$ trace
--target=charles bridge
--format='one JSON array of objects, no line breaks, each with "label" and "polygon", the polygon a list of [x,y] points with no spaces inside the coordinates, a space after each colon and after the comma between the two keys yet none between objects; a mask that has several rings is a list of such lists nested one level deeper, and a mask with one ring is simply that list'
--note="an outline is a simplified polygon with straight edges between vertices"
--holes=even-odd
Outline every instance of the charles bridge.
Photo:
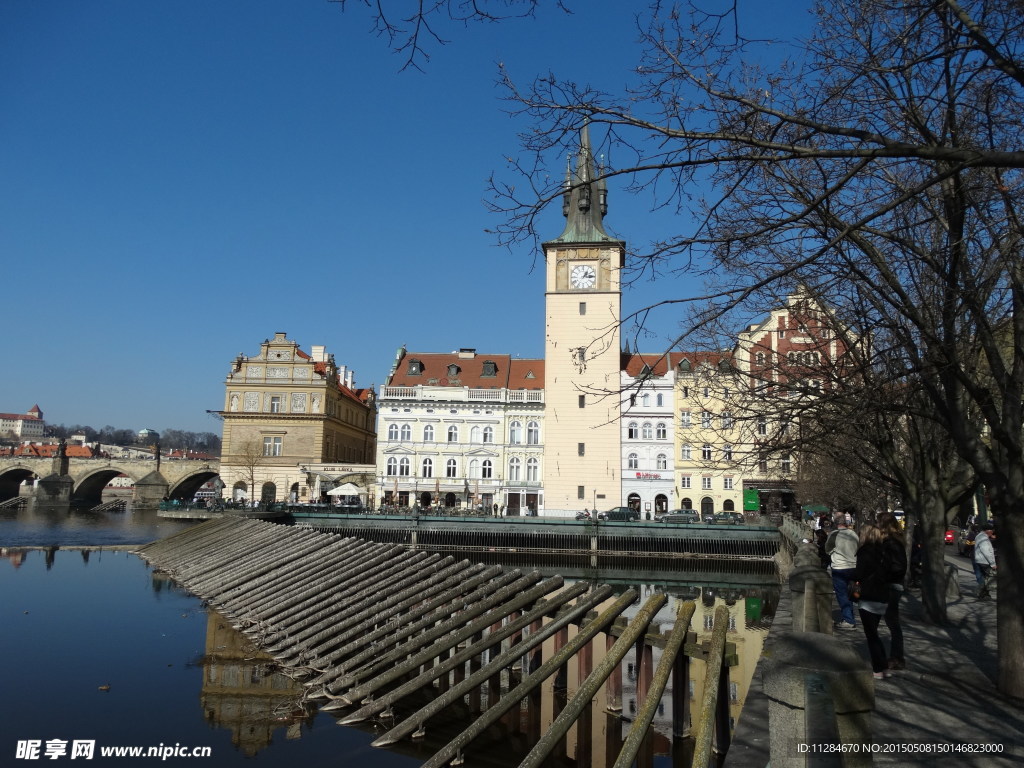
[{"label": "charles bridge", "polygon": [[18,496],[25,481],[37,480],[35,493],[37,501],[58,504],[99,504],[103,490],[114,478],[123,475],[134,481],[133,503],[144,506],[155,505],[163,498],[191,498],[203,484],[219,475],[219,461],[131,459],[104,458],[34,457],[0,457],[0,502]]}]

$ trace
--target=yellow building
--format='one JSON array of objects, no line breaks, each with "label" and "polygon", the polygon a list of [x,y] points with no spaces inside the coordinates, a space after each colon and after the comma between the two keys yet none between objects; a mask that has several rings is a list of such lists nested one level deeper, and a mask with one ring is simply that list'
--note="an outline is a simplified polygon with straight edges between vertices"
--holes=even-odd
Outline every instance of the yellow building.
[{"label": "yellow building", "polygon": [[[334,484],[330,481],[356,479],[360,488],[368,490],[368,485],[358,482],[359,476],[373,477],[376,448],[376,404],[372,389],[355,389],[352,372],[336,362],[323,346],[313,346],[308,354],[282,332],[263,342],[256,356],[239,355],[233,362],[226,381],[223,423],[221,476],[233,499],[259,499],[265,501],[318,501]],[[330,465],[330,475],[318,470]]]}]

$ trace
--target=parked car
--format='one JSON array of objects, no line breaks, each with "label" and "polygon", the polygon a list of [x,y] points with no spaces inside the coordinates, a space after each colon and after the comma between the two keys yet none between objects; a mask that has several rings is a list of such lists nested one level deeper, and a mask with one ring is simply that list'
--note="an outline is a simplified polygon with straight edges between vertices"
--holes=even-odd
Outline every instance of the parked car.
[{"label": "parked car", "polygon": [[957,536],[957,532],[954,528],[950,528],[945,531],[944,538],[944,543],[948,545],[955,543]]},{"label": "parked car", "polygon": [[598,518],[602,520],[613,521],[636,521],[640,520],[640,513],[636,510],[629,507],[616,507],[609,510],[598,513]]},{"label": "parked car", "polygon": [[973,554],[975,541],[975,537],[977,532],[975,526],[969,526],[960,529],[957,534],[956,543],[958,553],[968,558],[973,559]]},{"label": "parked car", "polygon": [[715,512],[701,512],[701,522],[705,524],[711,524],[715,522]]},{"label": "parked car", "polygon": [[737,519],[736,514],[738,513],[730,512],[718,512],[713,515],[712,522],[716,524],[725,524],[734,525],[743,524],[742,515],[740,515],[740,519]]},{"label": "parked car", "polygon": [[698,513],[691,509],[677,509],[656,516],[654,520],[665,523],[700,523],[700,517]]}]

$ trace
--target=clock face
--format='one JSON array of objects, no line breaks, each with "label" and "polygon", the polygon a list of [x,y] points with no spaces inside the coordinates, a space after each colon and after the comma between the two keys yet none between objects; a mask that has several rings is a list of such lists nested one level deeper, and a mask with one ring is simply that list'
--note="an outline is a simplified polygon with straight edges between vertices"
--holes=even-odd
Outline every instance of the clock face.
[{"label": "clock face", "polygon": [[570,276],[570,283],[573,288],[581,289],[585,289],[593,287],[596,281],[596,271],[591,265],[578,265],[572,269]]}]

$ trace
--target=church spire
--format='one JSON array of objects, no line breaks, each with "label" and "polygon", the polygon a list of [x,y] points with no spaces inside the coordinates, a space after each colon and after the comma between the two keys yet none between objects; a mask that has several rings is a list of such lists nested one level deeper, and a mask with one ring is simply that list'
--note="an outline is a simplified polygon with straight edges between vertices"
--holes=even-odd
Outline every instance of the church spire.
[{"label": "church spire", "polygon": [[607,185],[602,176],[604,172],[603,162],[596,168],[590,144],[589,121],[583,124],[580,134],[580,143],[574,168],[571,158],[567,158],[562,210],[567,222],[563,233],[552,242],[573,243],[617,242],[606,233],[603,227],[603,218],[607,211]]}]

